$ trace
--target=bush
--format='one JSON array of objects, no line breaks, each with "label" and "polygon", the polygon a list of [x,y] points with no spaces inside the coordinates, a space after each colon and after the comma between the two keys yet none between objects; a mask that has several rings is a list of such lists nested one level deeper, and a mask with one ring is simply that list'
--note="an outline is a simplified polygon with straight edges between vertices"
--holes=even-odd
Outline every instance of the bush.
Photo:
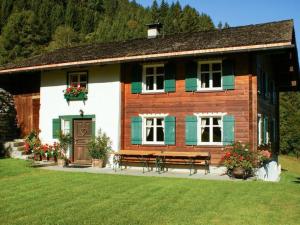
[{"label": "bush", "polygon": [[105,132],[102,132],[101,128],[98,132],[98,135],[90,141],[88,145],[88,149],[90,156],[94,159],[100,159],[104,160],[107,158],[107,154],[112,150],[111,146],[112,144],[111,139],[107,136]]}]

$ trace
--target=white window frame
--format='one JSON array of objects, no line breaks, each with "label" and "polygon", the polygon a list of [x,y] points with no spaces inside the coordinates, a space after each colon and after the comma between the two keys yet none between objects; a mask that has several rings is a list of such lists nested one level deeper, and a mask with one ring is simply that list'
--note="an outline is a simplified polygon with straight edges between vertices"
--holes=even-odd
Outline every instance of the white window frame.
[{"label": "white window frame", "polygon": [[[158,74],[156,73],[157,67],[163,67],[165,70],[165,65],[162,63],[158,64],[149,64],[143,65],[142,88],[142,93],[161,93],[165,92],[165,85],[163,89],[161,89],[157,90],[157,76],[163,76],[165,79],[165,73],[163,74]],[[146,77],[148,76],[152,76],[154,77],[153,84],[153,90],[147,90],[146,85]],[[148,68],[153,68],[154,72],[154,74],[152,75],[147,75],[146,73],[146,69]]]},{"label": "white window frame", "polygon": [[[142,118],[142,144],[145,145],[165,145],[165,117],[169,114],[140,114],[140,115]],[[154,130],[153,128],[154,136],[154,141],[147,141],[146,138],[147,137],[146,132],[147,125],[146,124],[147,119],[154,119],[154,125],[153,123]],[[156,127],[157,127],[156,123],[157,119],[163,119],[161,127],[162,126],[164,130],[164,141],[157,141],[157,132]]]},{"label": "white window frame", "polygon": [[263,127],[262,115],[260,114],[258,114],[257,118],[258,122],[257,120],[258,125],[257,129],[258,135],[257,134],[258,138],[257,142],[258,144],[259,145],[263,144],[262,141],[262,135],[263,129],[262,125]]},{"label": "white window frame", "polygon": [[[62,133],[66,135],[67,134],[71,134],[71,122],[72,121],[68,120],[61,119],[61,129]],[[69,124],[68,126],[66,125]]]},{"label": "white window frame", "polygon": [[266,144],[269,144],[270,142],[270,133],[269,129],[270,121],[271,118],[267,117],[269,116],[264,116],[267,118],[267,122],[269,122],[265,125],[267,125],[266,130]]},{"label": "white window frame", "polygon": [[[195,113],[194,115],[198,116],[197,117],[197,145],[221,145],[219,146],[223,145],[223,116],[227,114],[225,113]],[[202,142],[201,139],[201,129],[202,127],[201,122],[201,118],[210,118],[209,132],[209,136],[210,142]],[[213,142],[213,127],[217,126],[215,125],[213,125],[213,118],[221,118],[221,141],[219,142]]]},{"label": "white window frame", "polygon": [[[78,88],[78,84],[83,83],[87,84],[86,85],[86,90],[88,87],[88,72],[86,71],[80,71],[76,72],[69,72],[68,75],[68,83],[69,85],[67,86],[71,87],[71,82],[72,84],[71,79],[72,81],[71,77],[76,75],[77,77],[77,86]],[[87,77],[86,82],[80,82],[80,78],[83,74],[84,75]]]},{"label": "white window frame", "polygon": [[[210,60],[206,61],[200,61],[198,62],[197,81],[197,91],[210,91],[223,90],[223,82],[222,75],[223,77],[222,70],[222,60]],[[207,88],[202,88],[201,74],[202,74],[201,68],[202,67],[200,66],[204,64],[209,64],[209,72],[208,70],[209,76],[209,87]],[[213,72],[220,72],[221,74],[221,78],[220,87],[213,87]],[[221,64],[221,69],[218,71],[212,71],[212,64],[215,64],[213,63],[217,63]]]}]

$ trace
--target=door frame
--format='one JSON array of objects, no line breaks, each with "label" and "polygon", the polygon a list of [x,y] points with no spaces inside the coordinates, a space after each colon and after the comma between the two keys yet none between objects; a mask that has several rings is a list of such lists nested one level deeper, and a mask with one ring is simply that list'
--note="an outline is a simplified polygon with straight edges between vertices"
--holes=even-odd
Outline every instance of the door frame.
[{"label": "door frame", "polygon": [[[70,134],[72,138],[72,144],[70,147],[69,155],[69,159],[73,162],[74,162],[74,134],[73,136],[74,130],[73,124],[74,120],[92,119],[92,137],[95,137],[96,133],[96,117],[93,113],[92,115],[67,115],[59,116],[60,121],[61,120],[70,121]],[[63,124],[61,121],[61,130],[63,130]]]}]

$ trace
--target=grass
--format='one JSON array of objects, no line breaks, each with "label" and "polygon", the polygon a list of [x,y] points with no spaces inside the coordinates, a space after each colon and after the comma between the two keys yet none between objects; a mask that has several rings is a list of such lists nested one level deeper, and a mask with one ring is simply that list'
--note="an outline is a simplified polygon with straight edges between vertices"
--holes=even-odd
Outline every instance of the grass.
[{"label": "grass", "polygon": [[240,225],[247,224],[298,225],[300,220],[300,161],[287,157],[282,157],[281,161],[285,170],[282,175],[282,180],[278,183],[272,183],[256,181],[213,181],[169,178],[145,177],[75,173],[47,171],[29,167],[28,162],[9,159],[0,159],[0,224],[20,224],[24,225],[47,224],[106,224],[123,225],[148,224],[155,225],[176,224],[180,225],[189,224],[221,224]]}]

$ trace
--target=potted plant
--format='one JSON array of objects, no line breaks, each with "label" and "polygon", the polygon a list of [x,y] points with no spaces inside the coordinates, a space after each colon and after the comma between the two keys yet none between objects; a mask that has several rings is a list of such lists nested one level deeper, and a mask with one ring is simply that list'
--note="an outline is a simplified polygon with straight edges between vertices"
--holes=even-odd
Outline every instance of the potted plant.
[{"label": "potted plant", "polygon": [[58,161],[58,165],[63,167],[68,165],[69,161],[68,157],[67,156],[67,152],[71,143],[72,143],[72,138],[70,134],[64,134],[61,132],[60,131],[59,138],[59,144]]},{"label": "potted plant", "polygon": [[35,147],[40,145],[40,138],[39,140],[38,133],[35,131],[31,131],[30,134],[25,137],[25,142],[23,154],[28,155],[34,153],[34,149]]},{"label": "potted plant", "polygon": [[54,162],[57,163],[58,158],[59,154],[59,151],[60,147],[58,143],[56,142],[55,141],[51,147],[52,151],[52,157]]},{"label": "potted plant", "polygon": [[92,139],[91,140],[88,144],[88,150],[90,155],[92,159],[92,166],[95,167],[100,167],[100,168],[104,167],[109,153],[112,149],[111,147],[112,143],[110,138],[107,136],[105,132],[102,132],[101,128],[98,132],[98,135]]},{"label": "potted plant", "polygon": [[257,151],[250,151],[247,144],[242,144],[241,142],[237,142],[229,146],[226,147],[226,152],[222,159],[227,169],[227,174],[232,177],[241,179],[241,178],[245,179],[253,175],[253,169],[257,167],[258,157]]}]

